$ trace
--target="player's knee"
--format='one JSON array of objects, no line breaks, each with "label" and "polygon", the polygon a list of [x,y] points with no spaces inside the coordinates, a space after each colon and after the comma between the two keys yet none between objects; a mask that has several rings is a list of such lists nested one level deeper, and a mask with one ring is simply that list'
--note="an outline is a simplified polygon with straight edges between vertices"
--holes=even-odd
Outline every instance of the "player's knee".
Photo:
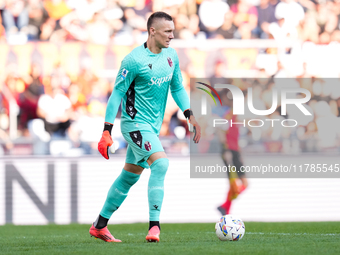
[{"label": "player's knee", "polygon": [[141,175],[137,175],[133,177],[126,180],[126,181],[128,184],[128,185],[132,186],[139,180],[140,176]]},{"label": "player's knee", "polygon": [[140,175],[143,172],[144,168],[138,165],[127,163],[125,163],[124,167],[124,171],[125,169],[126,171]]},{"label": "player's knee", "polygon": [[169,166],[169,162],[168,158],[161,158],[156,160],[155,160],[151,166],[150,165],[151,171],[151,175],[160,179],[164,179],[165,176],[168,168]]},{"label": "player's knee", "polygon": [[129,172],[124,169],[123,170],[121,174],[122,178],[122,182],[126,182],[124,184],[131,187],[133,185],[139,180],[140,176],[140,174],[136,174],[131,172]]}]

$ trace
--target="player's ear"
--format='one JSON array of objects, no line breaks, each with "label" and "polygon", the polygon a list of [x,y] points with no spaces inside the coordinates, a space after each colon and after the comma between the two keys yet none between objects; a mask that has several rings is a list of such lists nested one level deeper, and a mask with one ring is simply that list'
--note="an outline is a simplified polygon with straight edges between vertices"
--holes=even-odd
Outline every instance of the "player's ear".
[{"label": "player's ear", "polygon": [[150,33],[151,35],[155,35],[155,31],[156,31],[154,27],[150,27]]}]

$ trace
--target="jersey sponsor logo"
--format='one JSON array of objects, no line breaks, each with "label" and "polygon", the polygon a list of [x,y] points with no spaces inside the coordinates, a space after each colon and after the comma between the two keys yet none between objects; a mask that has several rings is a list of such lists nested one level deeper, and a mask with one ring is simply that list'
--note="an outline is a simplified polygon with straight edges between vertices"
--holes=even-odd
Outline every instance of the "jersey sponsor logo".
[{"label": "jersey sponsor logo", "polygon": [[155,77],[153,77],[150,79],[150,83],[147,84],[149,85],[155,85],[155,84],[159,86],[161,86],[164,82],[168,82],[171,81],[173,75],[172,73],[167,76],[159,78]]},{"label": "jersey sponsor logo", "polygon": [[121,78],[124,79],[126,78],[127,74],[129,71],[125,69],[123,69],[121,74]]},{"label": "jersey sponsor logo", "polygon": [[174,66],[173,65],[172,59],[169,57],[168,56],[167,60],[170,67]]},{"label": "jersey sponsor logo", "polygon": [[151,143],[148,141],[147,140],[144,144],[145,149],[148,151],[150,151],[152,147],[151,148]]}]

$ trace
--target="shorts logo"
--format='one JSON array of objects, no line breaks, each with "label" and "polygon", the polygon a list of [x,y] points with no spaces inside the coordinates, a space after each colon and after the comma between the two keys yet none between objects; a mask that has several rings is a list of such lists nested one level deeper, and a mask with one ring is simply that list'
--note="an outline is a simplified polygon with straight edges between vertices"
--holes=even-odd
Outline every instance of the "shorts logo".
[{"label": "shorts logo", "polygon": [[172,67],[173,63],[170,57],[168,57],[167,60],[170,67]]},{"label": "shorts logo", "polygon": [[121,78],[124,79],[126,78],[127,74],[129,71],[125,69],[123,69],[121,74]]},{"label": "shorts logo", "polygon": [[131,138],[134,143],[142,149],[142,136],[140,131],[133,131],[135,132],[131,132],[129,133]]},{"label": "shorts logo", "polygon": [[144,144],[145,149],[148,151],[150,151],[152,147],[151,148],[151,143],[148,141],[147,140]]}]

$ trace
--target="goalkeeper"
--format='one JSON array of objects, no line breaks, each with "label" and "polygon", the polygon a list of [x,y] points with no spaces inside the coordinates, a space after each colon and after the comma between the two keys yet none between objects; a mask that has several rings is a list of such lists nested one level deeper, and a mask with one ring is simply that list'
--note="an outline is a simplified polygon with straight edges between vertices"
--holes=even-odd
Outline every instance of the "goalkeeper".
[{"label": "goalkeeper", "polygon": [[172,96],[179,107],[183,112],[188,121],[195,131],[194,142],[198,144],[201,134],[200,127],[194,117],[190,108],[188,96],[182,84],[182,79],[177,52],[168,46],[173,38],[174,24],[171,16],[163,12],[154,12],[147,21],[148,39],[144,44],[136,48],[124,58],[117,76],[114,88],[108,102],[106,111],[104,129],[101,140],[98,144],[98,149],[102,156],[109,160],[108,150],[112,143],[111,132],[118,109],[122,99],[121,131],[128,144],[125,164],[121,173],[114,182],[109,190],[105,203],[98,217],[89,230],[90,234],[107,242],[122,242],[113,237],[107,228],[108,221],[112,215],[121,205],[127,196],[130,188],[139,180],[140,175],[145,168],[150,168],[151,172],[148,185],[149,221],[149,230],[145,240],[149,242],[159,242],[160,226],[159,219],[164,193],[164,180],[169,164],[167,156],[158,137],[163,120],[168,93],[170,88]]}]

